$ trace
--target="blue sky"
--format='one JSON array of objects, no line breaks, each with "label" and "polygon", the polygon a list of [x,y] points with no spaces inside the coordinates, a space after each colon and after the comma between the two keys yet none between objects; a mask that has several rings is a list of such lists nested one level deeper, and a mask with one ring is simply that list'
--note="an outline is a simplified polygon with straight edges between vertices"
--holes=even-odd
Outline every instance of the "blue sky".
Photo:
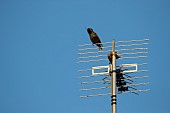
[{"label": "blue sky", "polygon": [[170,45],[169,43],[170,31],[170,2],[166,0],[97,0],[15,0],[0,0],[0,113],[75,113],[95,113],[93,112],[103,113],[110,112],[110,97],[98,97],[86,99],[78,98],[82,94],[79,90],[80,86],[79,81],[76,77],[78,75],[77,71],[78,67],[77,63],[77,45],[87,43],[91,43],[84,27],[92,27],[99,35],[103,42],[115,40],[125,40],[150,38],[149,53],[149,71],[148,73],[151,84],[149,86],[152,91],[148,93],[143,93],[138,96],[132,94],[122,95],[118,95],[118,104],[117,111],[121,113],[125,113],[129,112],[134,113],[169,113],[169,97],[170,93],[169,88],[170,78],[169,73],[170,55],[169,51]]}]

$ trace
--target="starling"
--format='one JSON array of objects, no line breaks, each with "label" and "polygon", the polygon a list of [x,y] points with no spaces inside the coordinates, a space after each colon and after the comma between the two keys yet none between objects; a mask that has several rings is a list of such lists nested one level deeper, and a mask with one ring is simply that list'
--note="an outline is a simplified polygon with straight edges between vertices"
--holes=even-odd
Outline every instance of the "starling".
[{"label": "starling", "polygon": [[102,49],[103,45],[102,45],[100,40],[98,36],[93,30],[92,28],[87,28],[87,31],[90,37],[90,39],[94,46],[95,43],[97,47],[98,45],[100,52]]}]

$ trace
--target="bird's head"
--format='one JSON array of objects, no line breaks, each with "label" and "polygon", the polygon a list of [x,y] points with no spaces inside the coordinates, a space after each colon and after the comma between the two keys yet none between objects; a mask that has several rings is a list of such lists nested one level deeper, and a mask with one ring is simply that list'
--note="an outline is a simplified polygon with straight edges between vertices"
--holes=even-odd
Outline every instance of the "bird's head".
[{"label": "bird's head", "polygon": [[93,33],[93,29],[91,28],[87,28],[87,32],[90,34]]}]

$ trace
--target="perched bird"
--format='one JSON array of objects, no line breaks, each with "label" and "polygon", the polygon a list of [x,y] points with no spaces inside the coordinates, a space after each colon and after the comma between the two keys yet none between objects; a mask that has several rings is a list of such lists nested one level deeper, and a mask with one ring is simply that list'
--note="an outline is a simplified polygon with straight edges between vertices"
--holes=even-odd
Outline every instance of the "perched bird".
[{"label": "perched bird", "polygon": [[90,37],[90,39],[93,44],[94,46],[94,44],[99,47],[100,52],[101,51],[103,46],[101,43],[101,42],[98,35],[94,32],[92,28],[87,28],[87,31]]}]

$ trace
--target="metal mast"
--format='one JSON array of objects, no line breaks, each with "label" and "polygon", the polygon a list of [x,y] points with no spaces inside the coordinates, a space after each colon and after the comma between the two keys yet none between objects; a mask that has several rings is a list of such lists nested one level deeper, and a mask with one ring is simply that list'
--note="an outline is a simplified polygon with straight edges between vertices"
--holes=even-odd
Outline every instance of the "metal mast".
[{"label": "metal mast", "polygon": [[112,112],[110,113],[116,113],[116,59],[115,54],[116,56],[115,47],[115,42],[113,39],[112,44],[112,50],[110,54],[110,55],[112,59],[112,61],[110,65],[110,69],[111,83],[111,100]]}]

